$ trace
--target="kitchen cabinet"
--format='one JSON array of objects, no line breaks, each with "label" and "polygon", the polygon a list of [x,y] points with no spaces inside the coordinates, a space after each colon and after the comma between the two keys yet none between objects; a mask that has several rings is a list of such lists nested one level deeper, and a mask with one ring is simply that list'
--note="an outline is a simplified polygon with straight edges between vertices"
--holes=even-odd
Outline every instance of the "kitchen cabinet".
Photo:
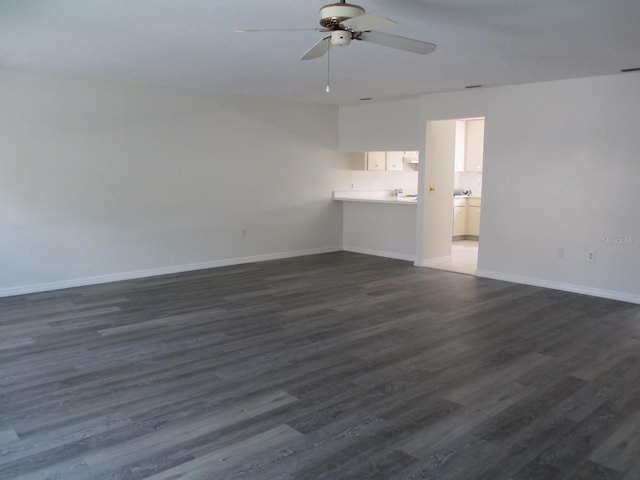
[{"label": "kitchen cabinet", "polygon": [[453,215],[453,230],[452,235],[456,241],[461,239],[476,240],[479,238],[481,198],[454,198]]},{"label": "kitchen cabinet", "polygon": [[403,166],[404,152],[400,151],[386,151],[386,171],[403,171]]},{"label": "kitchen cabinet", "polygon": [[482,172],[483,166],[484,132],[484,119],[480,118],[478,119],[456,120],[455,147],[454,165],[456,172]]},{"label": "kitchen cabinet", "polygon": [[371,151],[366,153],[366,170],[377,171],[403,171],[404,157],[405,152],[401,151]]},{"label": "kitchen cabinet", "polygon": [[467,201],[466,197],[461,199],[454,199],[453,216],[453,237],[465,236],[467,229]]},{"label": "kitchen cabinet", "polygon": [[372,151],[366,153],[366,170],[384,171],[386,168],[386,151]]},{"label": "kitchen cabinet", "polygon": [[484,131],[484,119],[471,119],[465,121],[465,156],[465,171],[472,172],[481,172],[483,168]]},{"label": "kitchen cabinet", "polygon": [[477,237],[479,237],[480,219],[481,199],[468,199],[467,222],[467,230],[466,235]]},{"label": "kitchen cabinet", "polygon": [[454,172],[465,172],[465,144],[466,120],[456,120],[455,125],[455,135],[454,158]]}]

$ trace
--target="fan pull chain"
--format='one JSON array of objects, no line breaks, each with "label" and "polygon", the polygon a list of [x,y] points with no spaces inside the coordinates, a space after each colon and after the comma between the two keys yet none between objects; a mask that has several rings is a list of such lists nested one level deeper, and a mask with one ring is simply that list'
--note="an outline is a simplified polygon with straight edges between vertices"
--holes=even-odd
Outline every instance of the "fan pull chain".
[{"label": "fan pull chain", "polygon": [[331,89],[330,88],[330,57],[331,43],[331,39],[327,39],[328,44],[327,55],[327,81],[326,90],[325,88],[326,93],[330,93]]}]

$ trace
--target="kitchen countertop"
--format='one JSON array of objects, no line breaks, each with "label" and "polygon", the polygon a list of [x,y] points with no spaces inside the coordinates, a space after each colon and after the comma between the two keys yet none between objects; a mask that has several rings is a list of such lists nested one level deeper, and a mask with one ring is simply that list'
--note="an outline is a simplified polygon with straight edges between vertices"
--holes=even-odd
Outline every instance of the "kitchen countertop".
[{"label": "kitchen countertop", "polygon": [[394,197],[391,191],[333,191],[333,199],[340,201],[360,202],[389,204],[400,205],[417,205],[417,198],[414,196],[408,196]]},{"label": "kitchen countertop", "polygon": [[[333,191],[333,199],[339,201],[375,203],[402,205],[417,205],[417,197],[413,195],[394,197],[392,191],[384,190],[378,191]],[[467,196],[461,195],[459,196],[453,196],[453,199],[481,199],[480,196],[473,195]]]}]

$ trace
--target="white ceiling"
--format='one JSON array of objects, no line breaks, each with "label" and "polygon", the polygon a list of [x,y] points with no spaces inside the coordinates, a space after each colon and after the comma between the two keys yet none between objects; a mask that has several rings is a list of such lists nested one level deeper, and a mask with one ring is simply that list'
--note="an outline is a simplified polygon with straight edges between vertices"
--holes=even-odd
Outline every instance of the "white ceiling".
[{"label": "white ceiling", "polygon": [[621,68],[640,67],[640,0],[352,0],[371,13],[392,18],[399,26],[386,32],[436,43],[438,47],[435,53],[423,56],[357,41],[347,47],[331,49],[331,93],[326,95],[327,58],[307,61],[298,60],[323,34],[319,32],[235,33],[236,28],[318,28],[318,11],[328,0],[0,0],[0,68],[55,72],[114,79],[333,104],[357,103],[361,97],[372,97],[374,101],[463,89],[467,85],[495,86],[618,73]]}]

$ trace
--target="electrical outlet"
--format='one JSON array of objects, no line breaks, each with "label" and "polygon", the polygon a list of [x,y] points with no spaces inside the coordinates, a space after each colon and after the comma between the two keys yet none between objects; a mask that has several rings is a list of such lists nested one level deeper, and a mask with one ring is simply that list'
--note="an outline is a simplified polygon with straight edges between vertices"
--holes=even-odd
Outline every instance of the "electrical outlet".
[{"label": "electrical outlet", "polygon": [[355,185],[352,181],[349,185],[349,187],[352,191],[355,187]]},{"label": "electrical outlet", "polygon": [[587,252],[587,258],[586,256],[587,262],[592,263],[596,262],[596,251],[594,250],[592,250]]},{"label": "electrical outlet", "polygon": [[246,228],[242,228],[240,234],[241,238],[245,238],[247,235],[247,230]]},{"label": "electrical outlet", "polygon": [[559,258],[563,258],[565,255],[565,249],[563,247],[559,247],[557,250],[557,257]]}]

